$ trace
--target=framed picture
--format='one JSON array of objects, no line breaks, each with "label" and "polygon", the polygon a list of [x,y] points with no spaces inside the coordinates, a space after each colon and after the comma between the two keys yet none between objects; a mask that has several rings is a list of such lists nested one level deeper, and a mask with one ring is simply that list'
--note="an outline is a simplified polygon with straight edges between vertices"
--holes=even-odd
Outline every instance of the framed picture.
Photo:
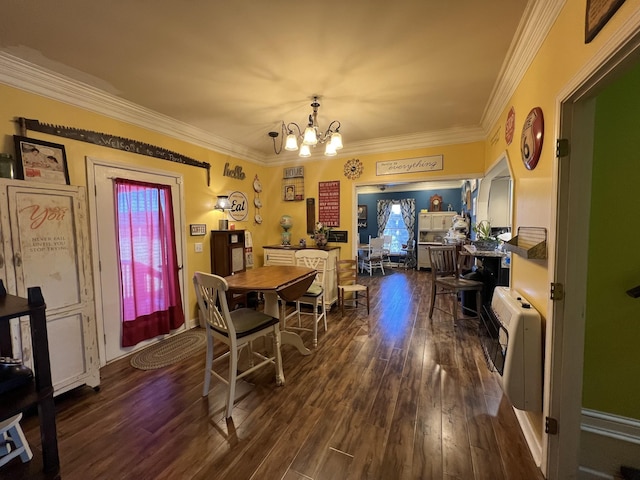
[{"label": "framed picture", "polygon": [[284,186],[284,200],[287,201],[294,201],[295,199],[295,186],[290,184]]},{"label": "framed picture", "polygon": [[17,177],[23,180],[56,184],[70,184],[65,150],[64,145],[56,144],[40,140],[19,136],[14,136],[17,164]]},{"label": "framed picture", "polygon": [[357,224],[358,228],[367,228],[367,205],[358,205],[357,212]]}]

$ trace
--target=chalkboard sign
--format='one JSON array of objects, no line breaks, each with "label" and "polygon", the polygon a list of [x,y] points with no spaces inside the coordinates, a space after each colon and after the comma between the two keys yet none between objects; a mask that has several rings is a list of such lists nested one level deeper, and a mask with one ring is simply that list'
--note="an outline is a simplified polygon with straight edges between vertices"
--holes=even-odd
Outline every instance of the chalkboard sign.
[{"label": "chalkboard sign", "polygon": [[343,243],[347,243],[348,241],[348,231],[332,230],[331,230],[328,235],[328,241],[330,242]]}]

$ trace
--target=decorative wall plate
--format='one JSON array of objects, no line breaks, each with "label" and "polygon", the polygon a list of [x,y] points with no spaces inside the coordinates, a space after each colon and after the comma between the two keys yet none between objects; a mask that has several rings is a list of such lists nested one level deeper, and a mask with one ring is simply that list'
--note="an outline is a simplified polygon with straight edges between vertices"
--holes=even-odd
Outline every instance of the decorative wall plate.
[{"label": "decorative wall plate", "polygon": [[540,107],[535,107],[529,113],[524,123],[521,138],[521,152],[523,163],[528,170],[535,169],[539,160],[543,143],[544,129],[544,124],[543,113]]},{"label": "decorative wall plate", "polygon": [[254,179],[253,185],[254,191],[258,193],[262,192],[262,186],[260,181],[259,180],[257,174]]},{"label": "decorative wall plate", "polygon": [[254,218],[256,224],[261,224],[263,220],[261,216],[262,215],[256,214]]},{"label": "decorative wall plate", "polygon": [[358,159],[351,159],[346,162],[344,166],[344,174],[347,178],[352,180],[356,179],[360,177],[363,171],[363,166],[362,162]]},{"label": "decorative wall plate", "polygon": [[261,198],[256,197],[255,199],[254,197],[254,204],[256,208],[260,208],[262,207],[262,203],[260,199]]}]

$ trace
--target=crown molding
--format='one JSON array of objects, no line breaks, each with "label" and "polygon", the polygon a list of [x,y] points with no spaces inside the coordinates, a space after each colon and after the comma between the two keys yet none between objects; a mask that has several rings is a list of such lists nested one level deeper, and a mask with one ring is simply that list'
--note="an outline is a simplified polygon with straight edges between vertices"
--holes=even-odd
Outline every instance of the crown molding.
[{"label": "crown molding", "polygon": [[[264,163],[264,154],[237,144],[185,123],[109,94],[103,91],[60,75],[4,52],[0,52],[0,83],[71,105],[177,139],[235,157],[257,163]],[[51,123],[44,119],[38,119],[46,123]]]},{"label": "crown molding", "polygon": [[565,4],[565,0],[535,0],[529,2],[514,36],[511,46],[500,71],[481,120],[481,123],[485,137],[489,136],[491,130],[507,107],[516,89],[539,50]]}]

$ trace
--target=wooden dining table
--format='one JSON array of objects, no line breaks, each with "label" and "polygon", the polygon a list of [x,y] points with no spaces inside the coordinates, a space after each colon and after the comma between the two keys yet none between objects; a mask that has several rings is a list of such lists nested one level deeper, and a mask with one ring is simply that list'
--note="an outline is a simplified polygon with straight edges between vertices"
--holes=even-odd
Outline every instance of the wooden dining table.
[{"label": "wooden dining table", "polygon": [[[295,301],[305,293],[315,278],[317,271],[311,268],[285,265],[273,265],[254,268],[225,277],[231,293],[262,292],[265,300],[264,313],[280,319],[282,328],[283,326],[286,302]],[[312,352],[305,347],[301,337],[294,332],[289,331],[281,329],[281,344],[293,345],[304,355],[308,355]],[[279,308],[278,298],[283,299],[282,308]]]}]

